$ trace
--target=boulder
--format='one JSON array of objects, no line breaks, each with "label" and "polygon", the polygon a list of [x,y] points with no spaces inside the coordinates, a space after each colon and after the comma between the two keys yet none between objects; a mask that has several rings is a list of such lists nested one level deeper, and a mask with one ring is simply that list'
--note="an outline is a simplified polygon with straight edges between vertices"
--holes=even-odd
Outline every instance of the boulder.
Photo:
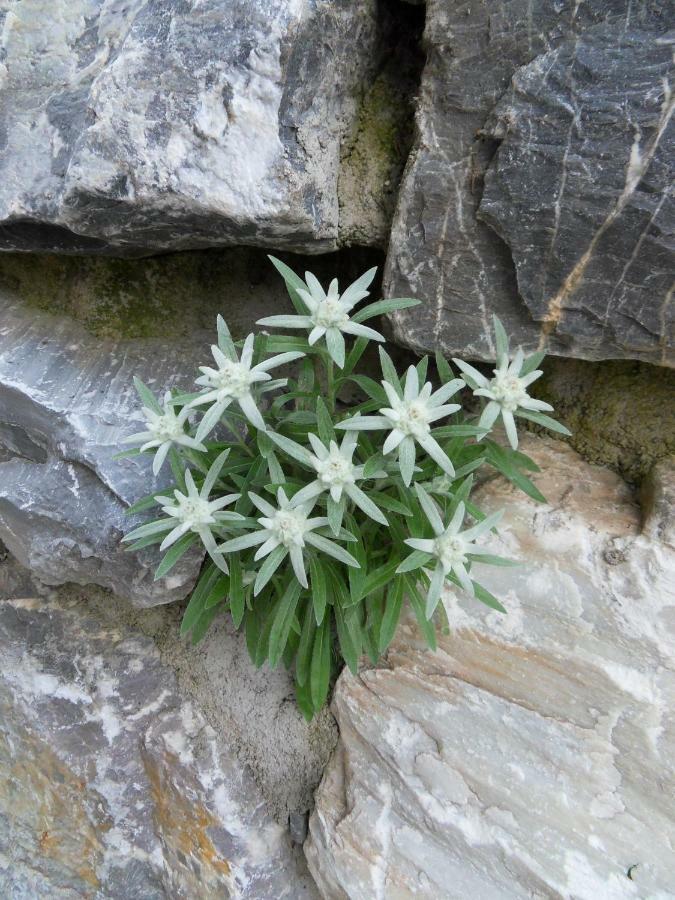
[{"label": "boulder", "polygon": [[429,0],[425,38],[428,50],[417,113],[418,134],[401,187],[385,275],[385,294],[421,297],[426,307],[391,315],[396,338],[417,350],[439,348],[478,359],[494,359],[490,315],[497,313],[514,339],[528,349],[547,346],[553,353],[592,360],[624,357],[673,366],[673,314],[668,303],[672,262],[673,209],[668,187],[672,180],[673,139],[670,48],[664,36],[668,23],[661,4],[645,0],[591,0],[582,4],[568,0],[558,3]]},{"label": "boulder", "polygon": [[135,374],[157,391],[176,383],[191,384],[198,351],[205,355],[208,346],[193,342],[182,346],[159,340],[128,342],[98,339],[73,319],[42,313],[10,293],[0,293],[0,449],[0,537],[12,554],[46,584],[59,584],[70,581],[103,585],[141,606],[163,603],[184,597],[194,584],[203,556],[196,550],[186,555],[166,578],[154,582],[154,571],[160,558],[155,547],[130,554],[119,542],[135,520],[125,515],[125,509],[158,485],[151,472],[149,456],[115,461],[124,437],[138,429],[141,407],[132,382]]},{"label": "boulder", "polygon": [[483,484],[475,502],[484,511],[507,507],[499,537],[491,537],[496,552],[523,561],[518,569],[482,569],[479,579],[503,601],[509,612],[504,616],[449,590],[444,601],[450,626],[436,653],[428,651],[410,619],[401,627],[383,666],[340,675],[332,704],[342,736],[318,792],[306,852],[311,870],[325,898],[482,898],[573,897],[579,900],[670,897],[675,879],[675,804],[668,786],[675,776],[675,549],[672,542],[672,473],[658,469],[644,521],[630,491],[614,472],[584,463],[574,451],[559,443],[530,438],[524,447],[543,469],[536,479],[548,502],[538,505],[499,478]]},{"label": "boulder", "polygon": [[0,12],[3,51],[0,63],[0,128],[3,150],[0,165],[0,249],[131,255],[181,249],[244,244],[317,252],[335,248],[338,236],[338,177],[341,139],[355,119],[358,92],[372,64],[376,29],[374,0],[356,4],[346,0],[282,0],[185,3],[181,0],[133,0],[122,4],[104,0],[56,0],[48,5],[49,29],[43,0],[30,0]]},{"label": "boulder", "polygon": [[80,603],[58,596],[50,600],[19,599],[0,602],[0,643],[4,661],[0,692],[0,894],[16,898],[134,897],[147,898],[240,897],[252,900],[309,900],[318,896],[301,857],[292,847],[287,831],[273,820],[249,771],[227,744],[227,734],[217,734],[199,711],[181,696],[172,671],[162,662],[154,642],[122,624],[107,624]]}]

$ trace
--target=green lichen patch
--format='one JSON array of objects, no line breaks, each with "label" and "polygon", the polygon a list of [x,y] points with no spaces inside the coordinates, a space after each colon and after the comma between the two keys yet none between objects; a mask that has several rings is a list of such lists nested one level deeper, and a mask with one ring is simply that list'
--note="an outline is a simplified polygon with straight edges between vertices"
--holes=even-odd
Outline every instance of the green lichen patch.
[{"label": "green lichen patch", "polygon": [[588,461],[609,466],[633,484],[641,482],[657,461],[675,453],[675,371],[632,361],[608,361],[599,363],[553,358],[549,358],[544,365],[545,373],[536,396],[555,405],[557,418],[568,426],[573,433],[568,442]]}]

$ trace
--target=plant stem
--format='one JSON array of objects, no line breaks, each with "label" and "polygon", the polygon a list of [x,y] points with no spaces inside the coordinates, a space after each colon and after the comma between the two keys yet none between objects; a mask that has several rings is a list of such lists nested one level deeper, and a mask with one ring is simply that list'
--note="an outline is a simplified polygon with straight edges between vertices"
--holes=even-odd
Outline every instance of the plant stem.
[{"label": "plant stem", "polygon": [[334,364],[332,358],[328,357],[326,364],[327,393],[328,409],[333,415],[335,412],[336,399],[334,395]]}]

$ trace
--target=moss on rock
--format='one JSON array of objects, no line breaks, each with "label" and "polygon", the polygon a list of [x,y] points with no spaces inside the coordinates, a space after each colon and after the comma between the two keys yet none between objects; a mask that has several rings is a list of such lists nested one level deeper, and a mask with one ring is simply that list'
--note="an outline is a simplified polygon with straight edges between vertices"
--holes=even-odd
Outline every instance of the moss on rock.
[{"label": "moss on rock", "polygon": [[538,386],[537,395],[555,406],[556,416],[574,432],[568,442],[589,462],[606,465],[618,472],[629,482],[640,483],[657,461],[675,453],[675,371],[637,362],[618,360],[596,363],[569,359],[549,358],[544,365],[545,374]]}]

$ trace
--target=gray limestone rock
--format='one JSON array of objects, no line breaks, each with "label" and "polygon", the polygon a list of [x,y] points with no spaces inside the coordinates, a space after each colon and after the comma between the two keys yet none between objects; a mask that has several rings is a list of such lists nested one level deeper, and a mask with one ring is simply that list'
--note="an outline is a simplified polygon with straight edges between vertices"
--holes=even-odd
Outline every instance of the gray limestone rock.
[{"label": "gray limestone rock", "polygon": [[528,349],[546,345],[553,353],[592,359],[626,357],[673,365],[673,335],[668,293],[673,274],[671,175],[672,139],[671,53],[665,35],[668,23],[663,4],[649,0],[596,0],[553,3],[429,0],[425,36],[428,53],[417,112],[418,134],[401,187],[385,275],[385,294],[421,297],[424,308],[392,314],[396,338],[417,350],[437,348],[479,359],[495,358],[490,329],[492,312],[498,314],[516,342]]},{"label": "gray limestone rock", "polygon": [[127,342],[102,341],[94,337],[72,319],[52,316],[27,306],[10,294],[0,294],[0,447],[5,448],[0,459],[0,538],[16,558],[49,585],[70,581],[100,584],[142,606],[168,602],[185,596],[196,578],[202,558],[198,551],[184,557],[166,578],[154,582],[154,573],[159,557],[155,548],[130,554],[120,546],[120,539],[133,522],[123,511],[157,484],[150,471],[149,458],[115,459],[124,436],[135,431],[140,404],[133,386],[133,374],[149,381],[156,390],[192,375],[197,346],[174,346],[161,341]]},{"label": "gray limestone rock", "polygon": [[195,707],[182,699],[171,671],[162,663],[153,642],[121,624],[107,624],[89,614],[85,605],[63,599],[23,599],[0,602],[0,646],[4,661],[0,691],[0,894],[20,900],[94,898],[153,898],[238,897],[253,900],[313,900],[317,895],[300,856],[292,849],[289,836],[271,817],[251,776],[227,745],[227,734],[218,736]]},{"label": "gray limestone rock", "polygon": [[0,248],[131,255],[175,249],[245,244],[314,252],[335,248],[338,235],[338,177],[341,139],[354,119],[358,89],[372,63],[376,26],[373,0],[356,4],[346,0],[249,0],[185,2],[181,0],[67,0],[28,0],[0,8]]},{"label": "gray limestone rock", "polygon": [[439,635],[437,652],[430,652],[411,618],[402,623],[384,661],[353,676],[346,669],[337,682],[333,704],[341,738],[319,789],[305,849],[311,870],[324,897],[354,900],[413,897],[430,900],[557,898],[631,900],[671,896],[675,877],[675,803],[668,786],[675,776],[675,616],[675,553],[670,530],[673,471],[664,461],[644,523],[630,490],[616,473],[588,464],[561,442],[528,438],[524,448],[543,469],[534,478],[548,501],[539,505],[499,478],[480,486],[475,503],[486,513],[505,507],[498,534],[489,539],[495,553],[522,561],[518,568],[481,569],[481,581],[506,604],[505,616],[449,589],[444,599],[450,629]]}]

